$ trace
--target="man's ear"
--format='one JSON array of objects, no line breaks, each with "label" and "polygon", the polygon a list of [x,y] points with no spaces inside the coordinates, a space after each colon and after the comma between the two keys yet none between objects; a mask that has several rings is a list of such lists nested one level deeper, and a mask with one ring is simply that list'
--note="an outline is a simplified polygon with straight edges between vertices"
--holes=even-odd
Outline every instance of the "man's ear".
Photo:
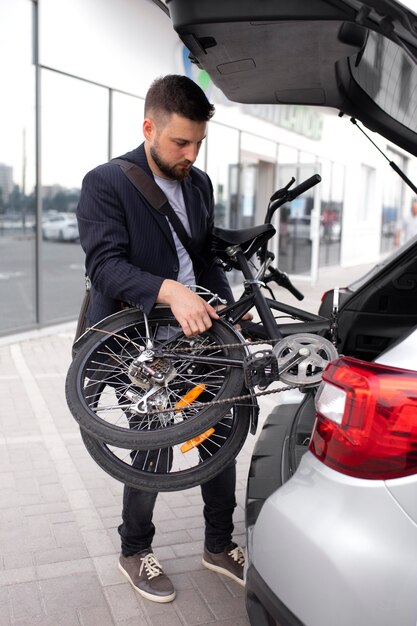
[{"label": "man's ear", "polygon": [[155,126],[154,121],[150,118],[145,118],[143,122],[143,132],[144,136],[147,141],[151,141],[154,135],[155,131]]}]

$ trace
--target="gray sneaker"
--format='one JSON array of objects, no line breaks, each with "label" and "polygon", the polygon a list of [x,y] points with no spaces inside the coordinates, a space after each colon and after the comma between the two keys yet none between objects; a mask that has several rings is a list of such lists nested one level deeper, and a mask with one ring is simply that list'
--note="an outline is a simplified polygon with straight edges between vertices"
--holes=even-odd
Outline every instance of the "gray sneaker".
[{"label": "gray sneaker", "polygon": [[146,549],[134,555],[125,557],[122,553],[119,559],[119,569],[127,578],[137,592],[147,599],[155,602],[166,603],[174,600],[176,593],[170,580],[163,571],[161,566],[151,549]]},{"label": "gray sneaker", "polygon": [[243,574],[245,561],[245,557],[244,550],[235,543],[232,543],[223,550],[223,552],[215,553],[209,552],[205,547],[202,562],[205,567],[216,572],[227,576],[234,580],[239,584],[244,586]]}]

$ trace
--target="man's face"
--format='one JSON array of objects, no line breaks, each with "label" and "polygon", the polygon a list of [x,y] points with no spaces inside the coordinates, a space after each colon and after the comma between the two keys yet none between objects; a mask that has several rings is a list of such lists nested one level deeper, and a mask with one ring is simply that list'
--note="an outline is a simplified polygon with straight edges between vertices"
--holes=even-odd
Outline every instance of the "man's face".
[{"label": "man's face", "polygon": [[148,143],[150,156],[152,160],[150,164],[154,172],[164,178],[182,181],[188,174],[191,167],[197,158],[202,142],[206,134],[206,122],[193,121],[176,114],[172,114],[158,121],[154,118],[146,118],[144,122],[144,133]]}]

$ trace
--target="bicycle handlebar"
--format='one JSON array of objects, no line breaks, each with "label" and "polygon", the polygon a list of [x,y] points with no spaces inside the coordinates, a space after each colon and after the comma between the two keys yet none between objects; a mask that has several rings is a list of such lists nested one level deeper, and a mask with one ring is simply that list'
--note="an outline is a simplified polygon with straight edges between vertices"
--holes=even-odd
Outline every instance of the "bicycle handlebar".
[{"label": "bicycle handlebar", "polygon": [[295,177],[292,177],[286,186],[281,189],[277,190],[271,197],[270,199],[270,203],[271,203],[280,198],[284,197],[287,193],[289,189],[295,181]]},{"label": "bicycle handlebar", "polygon": [[294,188],[288,191],[288,201],[292,200],[317,184],[321,181],[321,175],[315,174]]},{"label": "bicycle handlebar", "polygon": [[293,183],[295,179],[293,177],[287,185],[281,189],[278,190],[271,196],[265,219],[265,223],[270,223],[274,212],[281,206],[287,202],[290,202],[303,193],[320,182],[321,182],[321,175],[315,174],[292,189],[289,188]]}]

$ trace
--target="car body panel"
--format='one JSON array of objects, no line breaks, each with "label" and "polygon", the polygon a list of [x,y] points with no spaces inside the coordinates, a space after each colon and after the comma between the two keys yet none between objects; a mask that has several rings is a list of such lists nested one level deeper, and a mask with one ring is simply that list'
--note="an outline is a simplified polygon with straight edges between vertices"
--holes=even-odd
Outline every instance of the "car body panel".
[{"label": "car body panel", "polygon": [[[282,603],[304,623],[310,626],[374,626],[415,625],[417,612],[417,525],[404,512],[384,482],[360,480],[343,475],[323,465],[308,451],[294,476],[266,501],[253,530],[251,542],[256,548],[249,557],[269,588],[273,590]],[[389,483],[404,484],[405,479],[398,479]],[[417,477],[414,477],[414,489],[417,490]]]}]

